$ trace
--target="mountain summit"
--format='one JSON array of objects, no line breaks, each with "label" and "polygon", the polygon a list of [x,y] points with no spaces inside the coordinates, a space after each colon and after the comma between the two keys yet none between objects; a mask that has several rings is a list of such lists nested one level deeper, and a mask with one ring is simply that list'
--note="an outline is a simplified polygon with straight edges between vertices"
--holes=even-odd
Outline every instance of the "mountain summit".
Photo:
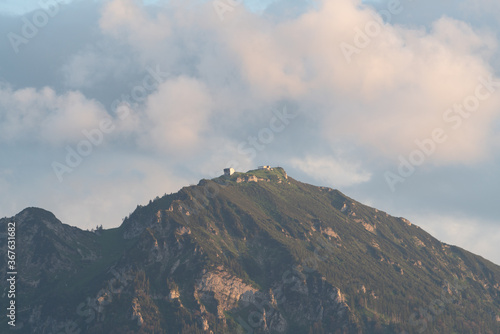
[{"label": "mountain summit", "polygon": [[[40,209],[30,208],[13,217],[0,220],[1,232],[7,231],[8,222],[16,223],[17,263],[17,330],[21,333],[298,333],[500,333],[500,267],[460,248],[442,243],[409,221],[364,205],[331,188],[313,186],[294,180],[283,169],[265,167],[242,174],[235,172],[185,188],[174,194],[166,195],[136,209],[119,228],[89,232],[63,224],[51,213]],[[3,278],[7,275],[7,259],[4,255],[0,263]],[[3,254],[7,254],[6,234],[2,234],[0,244]],[[4,318],[0,328],[3,333],[10,327]],[[1,280],[4,293],[8,290],[7,281]]]}]

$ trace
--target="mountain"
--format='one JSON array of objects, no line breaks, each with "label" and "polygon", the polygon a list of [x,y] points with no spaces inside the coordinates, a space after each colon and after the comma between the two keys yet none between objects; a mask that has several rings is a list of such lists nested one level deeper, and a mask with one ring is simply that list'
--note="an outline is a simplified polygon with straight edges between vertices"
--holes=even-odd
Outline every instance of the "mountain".
[{"label": "mountain", "polygon": [[[85,231],[63,224],[51,212],[29,207],[13,217],[0,219],[2,254],[7,254],[7,234],[9,223],[15,223],[16,276],[15,281],[16,329],[21,333],[75,334],[80,333],[431,333],[500,333],[500,267],[463,249],[442,243],[409,221],[364,205],[333,189],[313,186],[294,180],[281,167],[240,173],[208,180],[154,200],[145,206],[140,206],[116,229]],[[0,283],[2,290],[2,309],[7,313],[11,283],[4,279]],[[1,277],[7,277],[7,256],[0,259]],[[0,331],[5,332],[11,327],[4,316]]]}]

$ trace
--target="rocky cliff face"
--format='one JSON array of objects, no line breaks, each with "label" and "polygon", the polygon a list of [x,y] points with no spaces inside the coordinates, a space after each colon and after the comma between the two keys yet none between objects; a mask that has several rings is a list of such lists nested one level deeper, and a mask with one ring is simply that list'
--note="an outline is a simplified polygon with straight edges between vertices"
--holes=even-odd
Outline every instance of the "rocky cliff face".
[{"label": "rocky cliff face", "polygon": [[[332,189],[307,185],[290,178],[282,169],[240,173],[212,180],[202,180],[198,185],[184,188],[177,193],[156,199],[146,206],[140,206],[125,220],[120,228],[92,233],[62,224],[51,213],[38,209],[28,209],[9,219],[0,220],[3,232],[8,221],[16,221],[18,228],[19,262],[18,330],[22,333],[344,333],[498,333],[500,310],[500,267],[458,248],[441,243],[408,221],[365,206]],[[2,258],[0,268],[5,275],[6,262]],[[5,252],[4,234],[0,247]],[[8,329],[3,323],[0,331]]]},{"label": "rocky cliff face", "polygon": [[221,319],[225,319],[225,315],[224,312],[237,308],[242,296],[255,293],[257,290],[246,284],[239,278],[229,273],[220,265],[216,270],[207,272],[208,271],[203,272],[202,277],[196,281],[195,290],[195,295],[203,304],[212,306],[216,311],[217,316]]}]

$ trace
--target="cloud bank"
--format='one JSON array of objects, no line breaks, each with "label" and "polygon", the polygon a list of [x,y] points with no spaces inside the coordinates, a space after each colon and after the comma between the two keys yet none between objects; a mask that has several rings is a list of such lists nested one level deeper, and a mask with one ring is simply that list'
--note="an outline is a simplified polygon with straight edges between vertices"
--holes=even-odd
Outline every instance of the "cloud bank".
[{"label": "cloud bank", "polygon": [[[462,1],[456,9],[430,4],[431,14],[417,3],[380,2],[371,6],[356,0],[278,2],[266,6],[229,4],[222,17],[214,8],[215,1],[170,1],[147,5],[131,0],[112,0],[104,2],[75,1],[65,6],[16,54],[7,38],[0,43],[6,59],[0,63],[0,150],[7,159],[0,163],[1,195],[8,199],[0,205],[0,210],[9,216],[29,205],[45,206],[69,223],[89,228],[104,216],[103,226],[117,226],[123,216],[133,209],[124,207],[174,190],[186,183],[196,183],[200,177],[213,177],[230,163],[244,170],[263,164],[281,165],[308,182],[346,189],[384,208],[412,212],[411,199],[420,201],[430,189],[419,188],[419,184],[427,184],[445,169],[457,175],[467,170],[469,178],[487,167],[497,167],[499,93],[497,23],[483,19],[499,8],[492,1]],[[400,157],[407,157],[439,127],[448,139],[439,144],[412,179],[405,182],[397,196],[389,192],[383,181],[384,171],[397,169]],[[68,147],[76,151],[83,140],[89,140],[85,133],[99,130],[104,120],[113,126],[78,166],[65,174],[62,184],[51,166],[55,162],[65,163]],[[2,36],[12,32],[22,35],[23,19],[9,16],[0,25]],[[443,196],[467,190],[469,183],[451,181]],[[494,197],[498,177],[483,191]],[[479,213],[490,218],[500,213],[494,209]],[[288,118],[282,115],[285,108],[295,116]],[[107,192],[103,185],[117,190]],[[34,196],[25,196],[30,188]]]}]

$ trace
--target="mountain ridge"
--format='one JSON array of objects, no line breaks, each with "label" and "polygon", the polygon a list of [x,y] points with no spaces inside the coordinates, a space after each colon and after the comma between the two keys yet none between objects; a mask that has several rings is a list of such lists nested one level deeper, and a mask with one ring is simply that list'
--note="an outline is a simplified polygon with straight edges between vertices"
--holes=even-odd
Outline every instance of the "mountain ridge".
[{"label": "mountain ridge", "polygon": [[[393,333],[452,330],[458,333],[498,333],[500,309],[500,267],[458,247],[442,243],[404,218],[398,218],[360,203],[331,188],[313,186],[294,180],[280,167],[269,170],[255,170],[201,181],[195,186],[184,187],[176,193],[157,198],[145,206],[138,206],[118,228],[90,233],[60,223],[56,229],[35,228],[26,212],[34,214],[40,222],[57,222],[43,209],[28,208],[12,218],[19,221],[18,235],[24,245],[37,236],[39,248],[20,250],[19,256],[29,259],[21,275],[25,275],[28,268],[34,273],[20,278],[19,285],[27,287],[25,296],[19,297],[21,303],[30,303],[30,317],[25,326],[43,333],[58,333],[67,329],[84,333],[227,333]],[[51,307],[44,301],[47,295],[39,292],[42,287],[49,294],[53,291],[56,303]],[[0,226],[10,220],[3,218]]]}]

